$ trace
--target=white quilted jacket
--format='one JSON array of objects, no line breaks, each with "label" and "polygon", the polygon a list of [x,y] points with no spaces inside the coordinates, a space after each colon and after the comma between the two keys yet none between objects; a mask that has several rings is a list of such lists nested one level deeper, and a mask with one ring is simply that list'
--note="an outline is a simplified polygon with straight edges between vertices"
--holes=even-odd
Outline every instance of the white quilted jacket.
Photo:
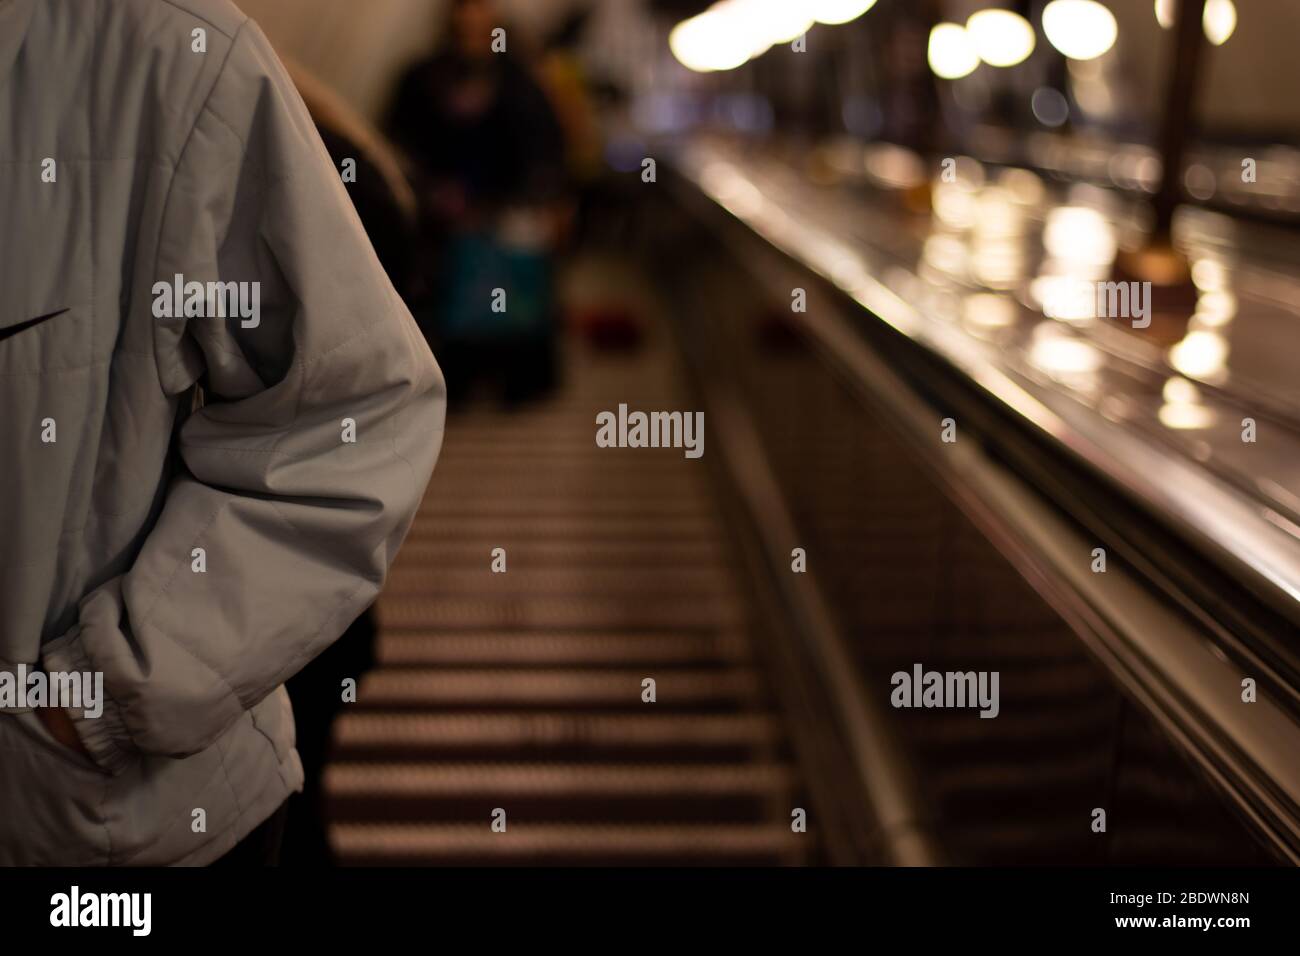
[{"label": "white quilted jacket", "polygon": [[[0,667],[102,672],[107,705],[98,719],[77,713],[77,729],[94,761],[55,742],[32,712],[0,712],[0,864],[204,864],[225,853],[302,784],[284,681],[332,641],[376,595],[427,484],[440,446],[444,409],[442,376],[412,320],[385,277],[303,105],[261,31],[226,0],[0,0]],[[184,280],[260,283],[260,322],[204,317],[155,318],[155,285]]]}]

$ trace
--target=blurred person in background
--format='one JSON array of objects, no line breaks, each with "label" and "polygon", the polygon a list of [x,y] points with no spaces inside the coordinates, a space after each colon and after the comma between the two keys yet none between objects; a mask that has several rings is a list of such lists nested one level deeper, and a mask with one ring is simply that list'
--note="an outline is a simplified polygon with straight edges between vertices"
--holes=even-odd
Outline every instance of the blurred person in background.
[{"label": "blurred person in background", "polygon": [[543,88],[549,99],[563,133],[566,168],[572,187],[584,194],[604,169],[603,152],[604,147],[592,85],[579,52],[579,46],[591,16],[590,7],[582,6],[570,12],[548,36],[538,70]]},{"label": "blurred person in background", "polygon": [[556,328],[553,283],[555,253],[566,216],[567,175],[563,132],[545,92],[517,51],[523,40],[507,28],[492,0],[451,0],[443,33],[443,44],[432,56],[415,64],[401,77],[389,119],[390,134],[413,161],[428,241],[422,265],[429,287],[429,312],[422,326],[441,351],[448,374],[449,398],[460,399],[480,377],[501,378],[506,401],[520,401],[546,391],[555,381]]}]

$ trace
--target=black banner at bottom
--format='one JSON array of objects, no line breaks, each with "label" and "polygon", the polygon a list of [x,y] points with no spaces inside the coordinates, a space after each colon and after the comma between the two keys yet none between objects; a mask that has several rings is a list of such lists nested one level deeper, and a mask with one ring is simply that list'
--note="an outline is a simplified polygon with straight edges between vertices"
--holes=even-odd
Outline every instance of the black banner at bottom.
[{"label": "black banner at bottom", "polygon": [[8,943],[50,936],[119,946],[155,940],[198,944],[283,942],[334,945],[352,939],[380,942],[430,939],[430,931],[474,934],[475,945],[498,946],[508,941],[561,943],[673,940],[770,943],[803,937],[808,947],[821,949],[842,933],[864,942],[908,933],[927,943],[951,938],[972,941],[1068,939],[1082,936],[1184,941],[1194,935],[1227,943],[1243,933],[1295,932],[1299,879],[1295,870],[1149,869],[863,869],[788,870],[405,869],[215,871],[211,870],[0,870],[0,923]]}]

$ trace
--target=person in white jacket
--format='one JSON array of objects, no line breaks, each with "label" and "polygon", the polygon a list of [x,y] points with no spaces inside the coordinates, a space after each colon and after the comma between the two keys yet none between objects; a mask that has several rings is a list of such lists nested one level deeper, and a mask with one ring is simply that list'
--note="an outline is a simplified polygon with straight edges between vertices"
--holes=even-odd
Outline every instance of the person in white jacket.
[{"label": "person in white jacket", "polygon": [[[275,813],[302,781],[284,681],[333,641],[376,595],[417,509],[440,448],[444,409],[443,378],[420,333],[381,269],[300,98],[258,27],[225,0],[0,0],[0,678],[0,796],[0,865],[202,865],[218,860]],[[99,683],[102,698],[70,706],[54,694],[11,694],[21,673],[23,691]]]}]

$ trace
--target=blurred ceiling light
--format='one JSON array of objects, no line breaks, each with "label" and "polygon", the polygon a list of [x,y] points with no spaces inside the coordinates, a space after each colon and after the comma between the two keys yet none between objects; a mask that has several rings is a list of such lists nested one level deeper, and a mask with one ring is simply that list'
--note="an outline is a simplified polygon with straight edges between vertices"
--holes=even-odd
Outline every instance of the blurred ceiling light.
[{"label": "blurred ceiling light", "polygon": [[1216,178],[1214,172],[1208,167],[1200,163],[1189,166],[1186,170],[1184,176],[1184,185],[1187,193],[1197,200],[1206,201],[1212,198],[1216,190]]},{"label": "blurred ceiling light", "polygon": [[[1233,0],[1207,0],[1204,10],[1202,21],[1204,32],[1211,43],[1217,46],[1226,42],[1234,32],[1237,24],[1237,10]],[[1166,29],[1172,28],[1175,22],[1176,0],[1155,0],[1155,14],[1160,26]]]},{"label": "blurred ceiling light", "polygon": [[1207,37],[1213,45],[1219,46],[1226,42],[1234,32],[1237,24],[1237,12],[1233,0],[1207,0],[1203,16],[1203,28]]},{"label": "blurred ceiling light", "polygon": [[688,69],[698,72],[722,71],[734,69],[742,65],[755,55],[754,44],[748,41],[744,32],[734,30],[722,7],[715,7],[676,26],[670,33],[669,46],[675,58]]},{"label": "blurred ceiling light", "polygon": [[816,22],[828,25],[838,25],[847,23],[861,16],[870,10],[878,0],[812,0],[811,5],[813,18]]},{"label": "blurred ceiling light", "polygon": [[1025,269],[1024,255],[1019,243],[1014,239],[996,238],[979,240],[972,251],[972,271],[975,277],[987,287],[998,290],[1010,290],[1021,282]]},{"label": "blurred ceiling light", "polygon": [[1199,430],[1209,428],[1215,424],[1216,418],[1214,411],[1204,405],[1166,403],[1161,406],[1158,413],[1159,422],[1168,428],[1176,430]]},{"label": "blurred ceiling light", "polygon": [[1023,212],[1014,201],[1014,197],[1008,189],[999,185],[990,185],[978,195],[976,231],[985,237],[1020,237],[1024,231]]},{"label": "blurred ceiling light", "polygon": [[1169,358],[1174,368],[1192,378],[1216,380],[1225,370],[1228,353],[1227,342],[1215,331],[1191,331],[1185,338],[1170,349]]},{"label": "blurred ceiling light", "polygon": [[1206,257],[1202,257],[1193,261],[1191,267],[1191,277],[1194,284],[1199,290],[1206,292],[1215,292],[1222,291],[1228,288],[1228,273],[1223,261]]},{"label": "blurred ceiling light", "polygon": [[1052,0],[1042,12],[1042,25],[1049,42],[1066,57],[1078,60],[1090,60],[1102,55],[1111,49],[1117,39],[1118,27],[1114,15],[1104,6],[1094,0]]},{"label": "blurred ceiling light", "polygon": [[1054,323],[1042,323],[1035,328],[1026,357],[1030,364],[1070,388],[1087,392],[1094,392],[1098,386],[1098,373],[1105,363],[1102,353],[1091,343],[1077,336],[1065,327]]},{"label": "blurred ceiling light", "polygon": [[956,79],[969,75],[979,66],[980,58],[973,40],[965,28],[955,23],[940,23],[931,30],[928,47],[928,62],[933,72],[942,79]]},{"label": "blurred ceiling light", "polygon": [[998,183],[1007,190],[1013,201],[1023,205],[1035,205],[1043,201],[1045,189],[1042,181],[1037,174],[1029,170],[1015,167],[1007,167],[1002,170],[998,178]]},{"label": "blurred ceiling light", "polygon": [[886,143],[877,143],[864,152],[864,165],[867,172],[875,181],[892,188],[909,189],[919,185],[926,180],[925,162],[917,153],[904,147]]},{"label": "blurred ceiling light", "polygon": [[1050,87],[1039,87],[1033,94],[1031,100],[1031,109],[1036,119],[1044,125],[1053,128],[1062,126],[1069,119],[1069,104],[1064,95],[1057,90]]},{"label": "blurred ceiling light", "polygon": [[1201,402],[1201,394],[1199,390],[1192,382],[1179,376],[1175,376],[1168,379],[1162,390],[1162,396],[1165,402],[1172,404],[1195,404]]},{"label": "blurred ceiling light", "polygon": [[1229,324],[1236,316],[1238,308],[1236,295],[1228,291],[1211,291],[1200,294],[1193,316],[1194,325],[1198,328],[1216,328]]},{"label": "blurred ceiling light", "polygon": [[965,277],[970,257],[965,243],[954,235],[934,234],[925,240],[922,250],[922,259],[924,263],[944,273],[961,278]]},{"label": "blurred ceiling light", "polygon": [[1017,318],[1015,301],[1004,295],[983,292],[968,295],[963,304],[962,318],[964,322],[982,328],[1005,328],[1014,325]]},{"label": "blurred ceiling light", "polygon": [[977,201],[969,190],[958,184],[939,182],[932,187],[932,203],[935,215],[945,225],[958,229],[968,229],[974,224],[977,210]]},{"label": "blurred ceiling light", "polygon": [[1162,174],[1162,161],[1159,156],[1151,155],[1146,155],[1138,158],[1136,170],[1136,179],[1142,189],[1153,194],[1158,187]]},{"label": "blurred ceiling light", "polygon": [[[674,57],[686,67],[697,72],[724,71],[734,69],[763,54],[773,45],[791,42],[808,32],[815,24],[814,18],[803,5],[780,0],[720,0],[703,13],[679,23],[670,33],[669,44]],[[877,0],[817,0],[821,4],[844,13],[851,7],[863,13]]]},{"label": "blurred ceiling light", "polygon": [[1089,323],[1096,319],[1095,286],[1083,280],[1066,275],[1039,275],[1030,282],[1029,291],[1031,299],[1036,302],[1046,317],[1072,323]]},{"label": "blurred ceiling light", "polygon": [[1084,265],[1108,266],[1114,261],[1118,244],[1115,228],[1098,210],[1082,206],[1061,206],[1049,212],[1044,228],[1043,241],[1046,248],[1057,259]]},{"label": "blurred ceiling light", "polygon": [[707,11],[722,18],[724,27],[737,44],[749,47],[751,59],[763,55],[775,43],[773,21],[770,10],[759,10],[759,6],[769,6],[776,0],[719,0]]},{"label": "blurred ceiling light", "polygon": [[1160,421],[1168,428],[1180,430],[1203,429],[1214,425],[1215,417],[1213,411],[1202,404],[1200,391],[1193,383],[1179,376],[1175,376],[1168,379],[1162,391],[1163,404],[1158,414]]},{"label": "blurred ceiling light", "polygon": [[993,67],[1010,67],[1022,62],[1034,51],[1036,40],[1034,29],[1028,21],[1019,15],[1008,10],[992,8],[977,11],[967,20],[966,30],[973,41],[979,58]]},{"label": "blurred ceiling light", "polygon": [[814,18],[804,3],[793,3],[788,0],[730,0],[735,6],[738,15],[737,20],[747,16],[758,32],[771,45],[789,43],[808,32],[814,26]]}]

